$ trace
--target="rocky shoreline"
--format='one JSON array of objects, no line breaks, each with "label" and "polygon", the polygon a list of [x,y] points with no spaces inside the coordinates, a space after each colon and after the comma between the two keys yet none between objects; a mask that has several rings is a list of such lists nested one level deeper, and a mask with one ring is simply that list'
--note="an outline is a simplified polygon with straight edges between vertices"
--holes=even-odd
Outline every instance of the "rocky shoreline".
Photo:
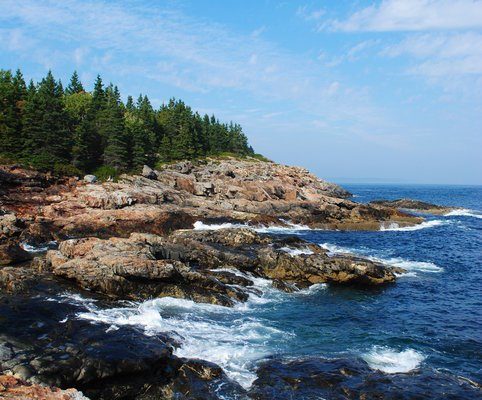
[{"label": "rocky shoreline", "polygon": [[[3,166],[0,170],[0,305],[1,312],[0,373],[13,375],[0,378],[0,393],[10,398],[31,398],[39,385],[80,390],[91,399],[173,399],[270,398],[268,382],[283,381],[281,365],[272,373],[269,367],[261,366],[259,377],[249,392],[227,377],[220,367],[207,361],[184,359],[174,355],[175,341],[168,333],[153,340],[133,328],[122,328],[105,338],[105,327],[74,319],[59,325],[63,315],[75,312],[72,304],[61,304],[54,313],[47,297],[65,287],[72,291],[84,291],[105,301],[137,301],[161,297],[170,297],[229,307],[245,302],[257,290],[252,279],[269,279],[278,290],[293,292],[321,283],[370,287],[393,283],[404,270],[350,255],[332,255],[322,248],[299,238],[264,234],[261,227],[289,227],[291,223],[317,229],[360,230],[377,230],[386,225],[410,226],[422,222],[423,218],[400,211],[407,203],[375,202],[365,205],[348,200],[350,194],[338,186],[319,179],[304,169],[253,160],[207,160],[167,165],[156,171],[145,167],[141,176],[120,176],[117,182],[89,183],[72,178],[58,178],[13,166]],[[42,399],[83,399],[80,393],[43,389]],[[37,258],[28,246],[45,246]],[[358,366],[361,375],[371,378],[364,366]],[[283,398],[281,387],[277,387],[278,398]],[[356,398],[356,390],[346,398]]]}]

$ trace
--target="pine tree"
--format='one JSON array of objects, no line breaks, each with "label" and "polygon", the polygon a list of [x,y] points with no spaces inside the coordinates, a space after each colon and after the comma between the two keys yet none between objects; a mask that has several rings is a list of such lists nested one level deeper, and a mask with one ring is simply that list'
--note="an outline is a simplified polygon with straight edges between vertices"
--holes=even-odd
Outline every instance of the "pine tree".
[{"label": "pine tree", "polygon": [[83,92],[85,91],[83,86],[78,76],[77,71],[74,71],[71,78],[70,82],[65,91],[66,95],[70,95]]},{"label": "pine tree", "polygon": [[22,138],[22,115],[27,93],[26,85],[21,72],[18,69],[13,77],[10,71],[6,71],[0,70],[0,151],[9,156],[17,157],[21,153],[23,145]]},{"label": "pine tree", "polygon": [[102,116],[100,128],[100,135],[106,139],[106,146],[103,158],[105,164],[114,168],[118,171],[127,170],[129,154],[128,147],[128,142],[124,124],[123,107],[118,90],[110,85],[106,91],[106,108],[101,112]]},{"label": "pine tree", "polygon": [[63,91],[60,82],[56,82],[50,70],[46,77],[41,81],[36,92],[27,98],[24,114],[23,128],[24,140],[24,156],[35,165],[41,168],[51,168],[58,163],[68,163],[70,160],[72,140],[68,127],[68,116],[63,104]]}]

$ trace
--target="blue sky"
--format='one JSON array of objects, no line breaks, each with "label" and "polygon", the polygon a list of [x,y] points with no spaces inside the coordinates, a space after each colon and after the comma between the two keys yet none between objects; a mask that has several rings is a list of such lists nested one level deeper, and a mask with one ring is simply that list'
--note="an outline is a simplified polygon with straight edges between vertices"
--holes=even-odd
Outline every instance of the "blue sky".
[{"label": "blue sky", "polygon": [[438,183],[482,184],[482,0],[288,1],[260,0],[97,1],[81,0],[46,1],[41,0],[0,0],[0,68],[22,69],[26,78],[41,79],[49,68],[65,83],[75,68],[89,89],[97,73],[118,85],[124,95],[146,93],[157,107],[171,97],[181,98],[201,112],[214,113],[222,119],[240,122],[256,150],[279,162],[307,167],[321,177],[340,182]]}]

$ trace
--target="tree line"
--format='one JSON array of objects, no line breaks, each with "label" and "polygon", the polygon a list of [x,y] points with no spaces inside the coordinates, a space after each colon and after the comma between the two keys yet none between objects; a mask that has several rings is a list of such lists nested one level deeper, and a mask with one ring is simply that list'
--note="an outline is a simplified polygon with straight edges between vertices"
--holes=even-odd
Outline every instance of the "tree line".
[{"label": "tree line", "polygon": [[49,170],[61,173],[86,173],[98,171],[103,169],[115,173],[137,170],[145,164],[152,167],[158,163],[207,156],[213,156],[228,152],[242,156],[255,154],[240,125],[233,123],[222,123],[214,116],[200,115],[180,100],[173,99],[156,110],[146,95],[140,95],[136,101],[129,95],[124,105],[117,87],[112,84],[104,85],[99,75],[91,92],[85,90],[76,71],[65,90],[60,80],[56,80],[50,71],[37,85],[32,81],[27,85],[20,70],[13,73],[9,70],[0,70],[0,154],[9,159],[22,162],[42,170]]}]

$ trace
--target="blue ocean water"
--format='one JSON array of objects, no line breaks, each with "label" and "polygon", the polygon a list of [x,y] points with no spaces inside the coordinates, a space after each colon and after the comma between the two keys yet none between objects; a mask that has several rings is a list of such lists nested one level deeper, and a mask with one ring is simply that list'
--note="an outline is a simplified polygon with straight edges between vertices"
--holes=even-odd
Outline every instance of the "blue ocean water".
[{"label": "blue ocean water", "polygon": [[370,257],[405,268],[408,272],[394,284],[372,289],[319,285],[298,293],[288,294],[272,288],[267,280],[256,279],[256,285],[262,294],[252,296],[248,302],[231,308],[200,304],[178,299],[158,299],[140,303],[121,304],[113,308],[102,308],[93,301],[77,298],[79,310],[75,317],[106,325],[106,329],[122,325],[133,326],[152,336],[165,331],[178,336],[180,344],[177,355],[206,359],[220,364],[233,379],[248,387],[256,377],[256,365],[268,357],[274,356],[297,359],[307,357],[360,357],[373,368],[389,373],[403,373],[420,368],[446,372],[482,383],[482,187],[438,186],[345,185],[355,196],[354,201],[365,202],[375,199],[394,199],[407,197],[437,204],[458,206],[465,209],[448,216],[426,216],[427,221],[414,229],[394,229],[372,232],[356,232],[297,230],[287,232],[323,246],[333,252],[349,252]]}]

